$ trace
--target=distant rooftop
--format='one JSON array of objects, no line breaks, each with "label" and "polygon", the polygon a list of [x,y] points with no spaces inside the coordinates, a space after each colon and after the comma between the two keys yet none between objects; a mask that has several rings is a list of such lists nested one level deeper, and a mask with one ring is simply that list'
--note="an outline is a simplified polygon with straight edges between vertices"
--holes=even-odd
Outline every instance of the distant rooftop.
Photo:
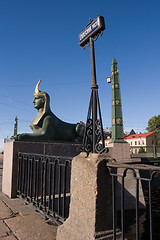
[{"label": "distant rooftop", "polygon": [[129,139],[142,138],[146,138],[150,135],[151,135],[157,131],[153,131],[155,132],[150,132],[135,134],[133,134],[125,136],[124,139]]}]

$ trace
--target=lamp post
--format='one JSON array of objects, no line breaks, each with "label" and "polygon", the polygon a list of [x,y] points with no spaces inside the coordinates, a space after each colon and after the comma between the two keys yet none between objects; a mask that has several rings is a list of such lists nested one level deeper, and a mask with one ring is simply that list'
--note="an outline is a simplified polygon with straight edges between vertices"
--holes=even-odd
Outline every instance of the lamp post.
[{"label": "lamp post", "polygon": [[87,45],[91,46],[90,47],[91,67],[92,77],[91,94],[88,112],[86,124],[86,127],[83,140],[83,150],[87,152],[100,153],[104,152],[106,149],[105,150],[104,138],[102,121],[98,93],[98,87],[96,79],[95,57],[94,48],[94,42],[98,37],[100,33],[102,36],[102,33],[105,28],[104,18],[102,16],[98,15],[96,19],[90,20],[89,24],[86,27],[79,35],[79,45],[83,47],[83,48]]}]

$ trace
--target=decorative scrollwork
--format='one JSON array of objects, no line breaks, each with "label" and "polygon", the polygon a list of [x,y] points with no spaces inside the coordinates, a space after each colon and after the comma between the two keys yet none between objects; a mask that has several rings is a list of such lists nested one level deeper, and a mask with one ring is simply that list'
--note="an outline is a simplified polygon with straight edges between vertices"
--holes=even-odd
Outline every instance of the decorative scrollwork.
[{"label": "decorative scrollwork", "polygon": [[88,152],[88,153],[92,151],[92,147],[91,144],[87,144],[87,145],[83,147],[83,151]]},{"label": "decorative scrollwork", "polygon": [[87,137],[91,140],[89,141],[92,141],[93,130],[92,125],[93,127],[93,120],[89,118],[87,121],[86,126],[86,133]]},{"label": "decorative scrollwork", "polygon": [[86,127],[87,129],[90,128],[88,129],[92,128],[93,121],[90,117],[89,119],[87,119]]},{"label": "decorative scrollwork", "polygon": [[103,148],[104,150],[104,148],[101,143],[97,143],[96,146],[96,152],[100,153],[102,150]]},{"label": "decorative scrollwork", "polygon": [[90,118],[88,118],[86,124],[86,129],[84,138],[83,143],[83,150],[87,152],[91,152],[92,150],[92,142],[93,130],[92,128],[93,124],[93,120]]},{"label": "decorative scrollwork", "polygon": [[[89,153],[90,152],[102,153],[103,152],[108,152],[108,149],[106,149],[104,144],[103,129],[102,122],[101,118],[100,107],[98,107],[99,113],[98,111],[100,119],[96,119],[95,123],[94,121],[93,123],[93,119],[90,117],[94,114],[91,114],[93,110],[92,108],[94,104],[90,104],[89,107],[87,120],[86,124],[86,128],[83,143],[83,150]],[[97,92],[94,96],[96,95],[96,101],[94,102],[98,102],[99,105],[98,94]],[[91,97],[90,102],[92,103],[93,99],[93,94],[91,94]],[[96,90],[91,90],[94,91]]]},{"label": "decorative scrollwork", "polygon": [[95,133],[97,137],[100,135],[100,131],[102,131],[100,129],[96,129]]}]

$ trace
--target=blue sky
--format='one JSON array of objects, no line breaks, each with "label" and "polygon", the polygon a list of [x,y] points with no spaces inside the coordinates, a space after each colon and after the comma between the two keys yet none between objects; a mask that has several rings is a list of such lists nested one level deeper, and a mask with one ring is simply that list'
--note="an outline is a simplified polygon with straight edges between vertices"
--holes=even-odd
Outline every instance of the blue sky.
[{"label": "blue sky", "polygon": [[99,95],[104,128],[111,127],[111,85],[107,84],[106,77],[110,74],[112,58],[115,57],[119,66],[119,70],[124,128],[125,131],[129,131],[133,128],[136,132],[144,132],[148,121],[151,117],[160,113],[159,101],[160,83],[159,71],[160,41],[160,1],[156,0],[149,1],[147,0],[117,0],[113,1],[105,0],[72,1],[36,0],[0,0],[0,87],[1,91],[0,98],[0,106],[1,110],[0,121],[0,151],[2,148],[2,143],[4,138],[13,134],[13,127],[15,115],[19,118],[18,125],[18,132],[30,132],[30,123],[36,115],[36,111],[32,103],[35,86],[40,78],[42,78],[40,89],[49,93],[51,100],[51,110],[61,119],[68,122],[73,122],[86,121],[89,101],[91,90],[91,79],[90,50],[87,46],[83,51],[78,42],[78,35],[85,27],[89,21],[89,17],[93,19],[99,14],[105,18],[106,28],[102,37],[99,37],[95,44],[96,66],[97,80],[99,87]]}]

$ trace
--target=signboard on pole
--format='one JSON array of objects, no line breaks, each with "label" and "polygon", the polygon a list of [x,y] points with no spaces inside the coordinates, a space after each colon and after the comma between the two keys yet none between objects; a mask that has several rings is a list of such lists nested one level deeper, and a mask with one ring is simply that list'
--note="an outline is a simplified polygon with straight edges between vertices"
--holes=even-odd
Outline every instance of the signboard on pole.
[{"label": "signboard on pole", "polygon": [[99,101],[98,94],[98,86],[96,80],[95,58],[94,49],[94,41],[97,40],[99,34],[101,34],[105,28],[104,18],[102,16],[98,15],[96,19],[91,20],[90,19],[88,24],[84,30],[79,34],[79,45],[83,47],[85,47],[85,45],[89,43],[90,48],[91,60],[92,83],[91,89],[92,89],[90,101],[87,118],[85,131],[83,141],[83,151],[97,153],[101,153],[105,151],[106,152],[104,140],[104,136],[103,129],[101,114]]},{"label": "signboard on pole", "polygon": [[91,37],[95,38],[94,37],[100,33],[105,29],[105,25],[104,18],[102,16],[98,15],[96,19],[91,21],[87,26],[79,35],[79,45],[83,47],[83,46],[89,42],[89,38]]}]

